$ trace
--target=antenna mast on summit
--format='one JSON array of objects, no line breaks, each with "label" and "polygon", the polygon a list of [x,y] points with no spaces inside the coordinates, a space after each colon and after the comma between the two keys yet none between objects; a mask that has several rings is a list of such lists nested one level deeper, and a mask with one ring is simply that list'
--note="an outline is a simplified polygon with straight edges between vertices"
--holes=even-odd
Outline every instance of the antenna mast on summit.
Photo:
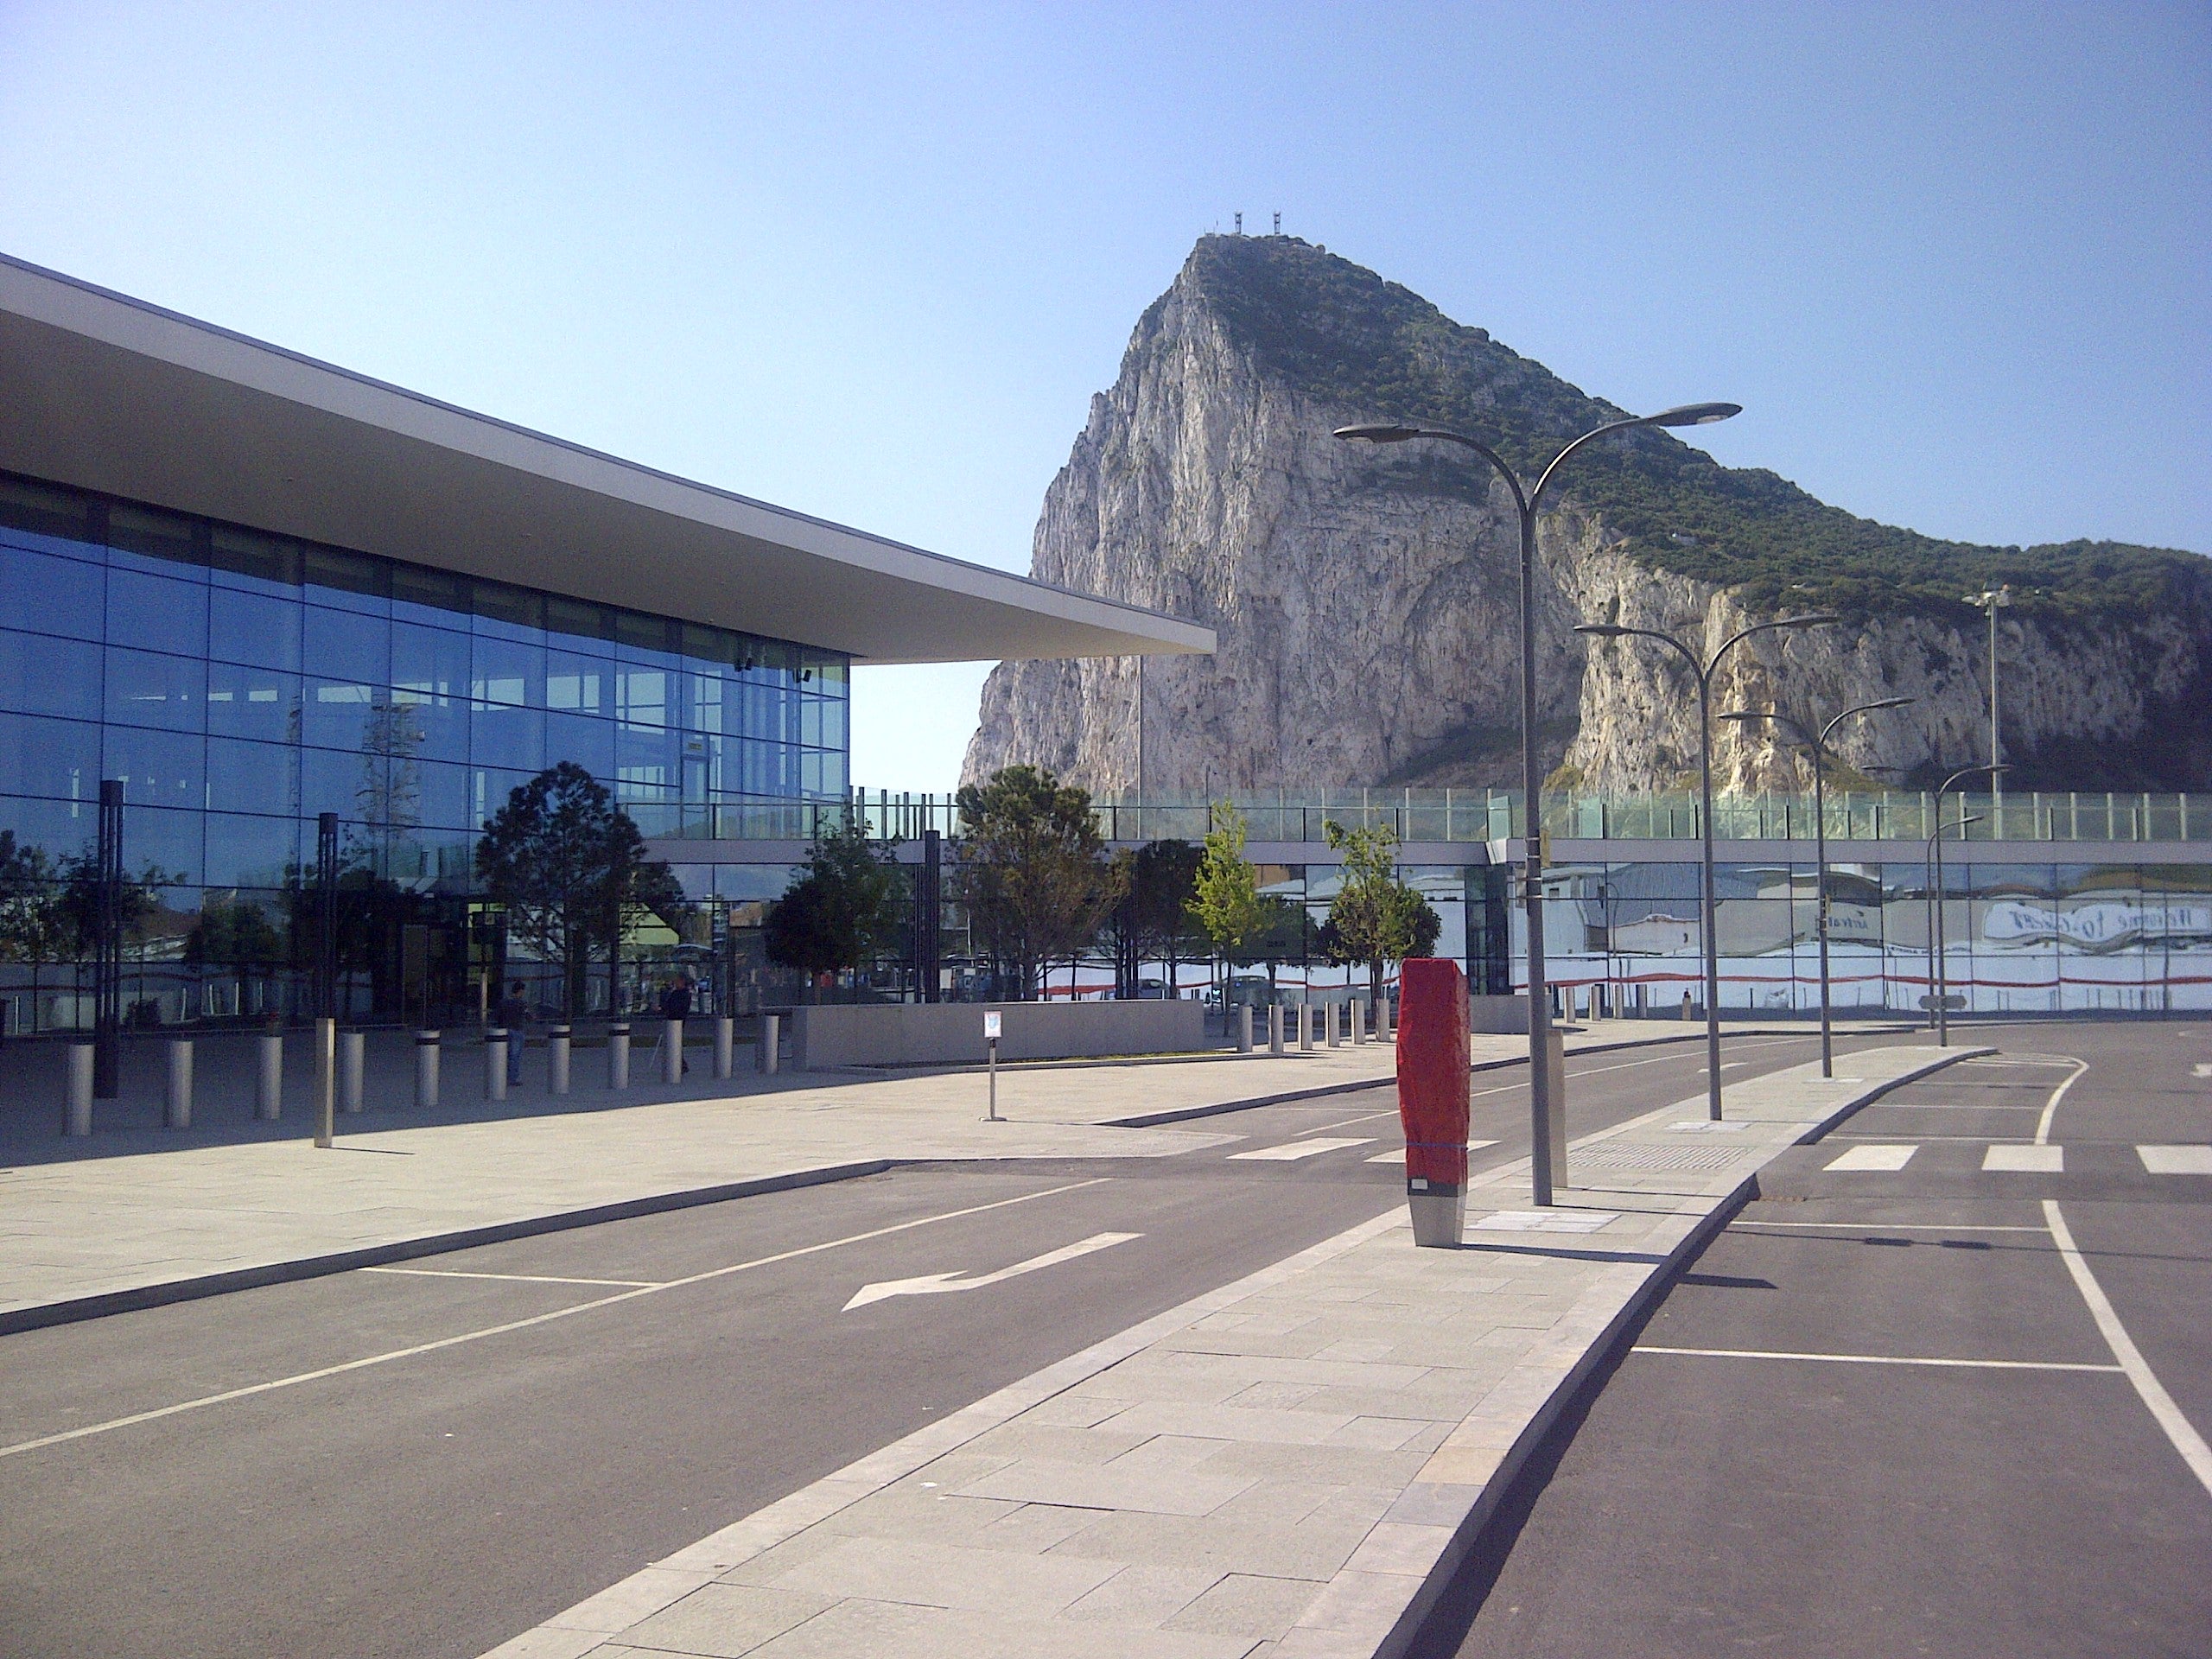
[{"label": "antenna mast on summit", "polygon": [[1281,213],[1278,211],[1273,213],[1273,234],[1279,237],[1281,233]]},{"label": "antenna mast on summit", "polygon": [[1236,212],[1234,216],[1235,234],[1241,237],[1243,233],[1243,214],[1240,212]]}]

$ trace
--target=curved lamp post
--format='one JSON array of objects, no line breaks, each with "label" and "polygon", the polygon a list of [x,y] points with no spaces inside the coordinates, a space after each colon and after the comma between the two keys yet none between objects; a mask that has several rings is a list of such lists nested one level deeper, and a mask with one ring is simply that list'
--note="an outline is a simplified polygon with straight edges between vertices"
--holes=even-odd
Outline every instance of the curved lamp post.
[{"label": "curved lamp post", "polygon": [[1779,712],[1734,711],[1719,716],[1724,720],[1740,722],[1765,721],[1793,728],[1814,760],[1816,844],[1816,928],[1819,954],[1821,1076],[1833,1077],[1828,878],[1825,832],[1824,775],[1829,755],[1827,741],[1836,727],[1847,719],[1878,710],[1907,706],[1916,699],[1895,696],[1867,702],[1842,710],[1827,721],[1815,734],[1793,717]]},{"label": "curved lamp post", "polygon": [[1699,698],[1701,854],[1701,924],[1705,987],[1709,1117],[1715,1122],[1722,1118],[1718,995],[1717,906],[1715,888],[1713,811],[1711,760],[1711,690],[1713,676],[1730,651],[1745,639],[1762,632],[1799,629],[1834,623],[1840,618],[1822,613],[1777,619],[1739,628],[1702,661],[1688,645],[1663,632],[1612,624],[1586,624],[1574,629],[1579,633],[1599,639],[1637,638],[1651,639],[1669,647],[1688,664],[1696,681]]},{"label": "curved lamp post", "polygon": [[1525,817],[1523,900],[1528,938],[1532,1141],[1532,1203],[1541,1207],[1552,1204],[1554,1149],[1550,1142],[1548,1108],[1554,1082],[1549,1076],[1549,1014],[1541,918],[1542,831],[1538,756],[1534,582],[1537,518],[1545,493],[1564,462],[1583,447],[1608,435],[1643,427],[1682,427],[1718,423],[1741,412],[1740,404],[1706,402],[1607,423],[1573,439],[1545,466],[1532,487],[1489,445],[1471,436],[1445,429],[1390,424],[1355,425],[1336,429],[1338,439],[1394,444],[1420,439],[1452,442],[1481,455],[1505,481],[1518,512],[1520,537],[1519,645],[1521,661],[1522,765]]},{"label": "curved lamp post", "polygon": [[[1943,798],[1963,779],[1986,772],[1994,778],[2010,767],[2004,765],[1986,764],[1961,768],[1948,777],[1936,791],[1935,802],[1936,825],[1929,838],[1933,868],[1933,912],[1935,922],[1931,940],[1933,957],[1933,1010],[1939,1047],[1948,1046],[1948,997],[1946,899],[1942,860]],[[1980,818],[1962,817],[1956,823],[1963,841],[1966,825]]]}]

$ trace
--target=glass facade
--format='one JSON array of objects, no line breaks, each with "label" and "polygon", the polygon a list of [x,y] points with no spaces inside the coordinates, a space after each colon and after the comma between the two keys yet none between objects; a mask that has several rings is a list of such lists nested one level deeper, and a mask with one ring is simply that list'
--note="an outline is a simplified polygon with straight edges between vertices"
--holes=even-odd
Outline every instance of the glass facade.
[{"label": "glass facade", "polygon": [[[647,836],[714,837],[732,823],[847,797],[849,663],[844,655],[257,532],[0,475],[0,829],[56,866],[86,853],[95,833],[100,780],[124,783],[125,868],[149,881],[156,909],[140,929],[125,1001],[138,1024],[260,1013],[296,1001],[289,922],[322,811],[339,815],[346,871],[381,899],[353,991],[359,1017],[435,1008],[467,994],[474,841],[483,822],[537,771],[570,760],[607,784]],[[35,987],[39,945],[0,940],[0,1007],[10,1031],[80,1023],[74,989]]]}]

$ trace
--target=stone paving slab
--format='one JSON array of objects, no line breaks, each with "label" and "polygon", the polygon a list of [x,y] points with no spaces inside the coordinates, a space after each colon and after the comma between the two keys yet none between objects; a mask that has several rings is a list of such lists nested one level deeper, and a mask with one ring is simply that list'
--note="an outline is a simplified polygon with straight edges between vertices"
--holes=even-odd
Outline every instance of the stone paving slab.
[{"label": "stone paving slab", "polygon": [[[657,1211],[879,1172],[900,1160],[1166,1157],[1236,1139],[1198,1119],[1259,1103],[1390,1083],[1395,1051],[1384,1044],[1283,1055],[1207,1053],[1182,1061],[1045,1065],[1000,1077],[1001,1123],[982,1122],[986,1080],[972,1068],[898,1076],[856,1072],[701,1080],[614,1095],[579,1080],[577,1096],[480,1105],[461,1119],[426,1123],[404,1106],[340,1116],[335,1149],[312,1147],[304,1074],[289,1081],[285,1119],[257,1125],[243,1111],[205,1112],[189,1132],[124,1128],[66,1142],[36,1100],[59,1045],[11,1046],[0,1062],[0,1332]],[[1613,1021],[1578,1030],[1567,1039],[1576,1053],[1681,1039],[1669,1022]],[[1506,1065],[1525,1054],[1525,1039],[1477,1036],[1471,1053],[1477,1066]],[[1128,1127],[1135,1096],[1182,1127]],[[449,1068],[448,1096],[481,1086],[465,1065]],[[288,1061],[299,1071],[305,1044],[289,1043]]]},{"label": "stone paving slab", "polygon": [[1987,1048],[1891,1048],[1851,1057],[1852,1080],[1823,1081],[1811,1065],[1732,1087],[1729,1109],[1741,1131],[1696,1140],[1726,1154],[1681,1168],[1681,1124],[1703,1120],[1702,1096],[1575,1141],[1556,1208],[1530,1209],[1525,1162],[1489,1174],[1471,1189],[1468,1232],[1458,1250],[1414,1249],[1404,1215],[1388,1214],[1075,1355],[713,1535],[496,1649],[488,1659],[608,1659],[629,1654],[798,1656],[889,1650],[984,1659],[1018,1655],[1191,1655],[1344,1659],[1402,1653],[1520,1466],[1618,1333],[1742,1202],[1763,1165],[1893,1087]]}]

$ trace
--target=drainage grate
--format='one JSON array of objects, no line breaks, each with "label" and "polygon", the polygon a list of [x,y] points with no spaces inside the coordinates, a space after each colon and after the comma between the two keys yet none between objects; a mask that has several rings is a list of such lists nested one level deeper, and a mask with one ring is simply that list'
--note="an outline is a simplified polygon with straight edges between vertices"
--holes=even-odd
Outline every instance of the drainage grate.
[{"label": "drainage grate", "polygon": [[1741,1154],[1740,1148],[1702,1146],[1645,1147],[1600,1147],[1570,1154],[1571,1166],[1623,1172],[1667,1171],[1710,1172],[1727,1169]]}]

